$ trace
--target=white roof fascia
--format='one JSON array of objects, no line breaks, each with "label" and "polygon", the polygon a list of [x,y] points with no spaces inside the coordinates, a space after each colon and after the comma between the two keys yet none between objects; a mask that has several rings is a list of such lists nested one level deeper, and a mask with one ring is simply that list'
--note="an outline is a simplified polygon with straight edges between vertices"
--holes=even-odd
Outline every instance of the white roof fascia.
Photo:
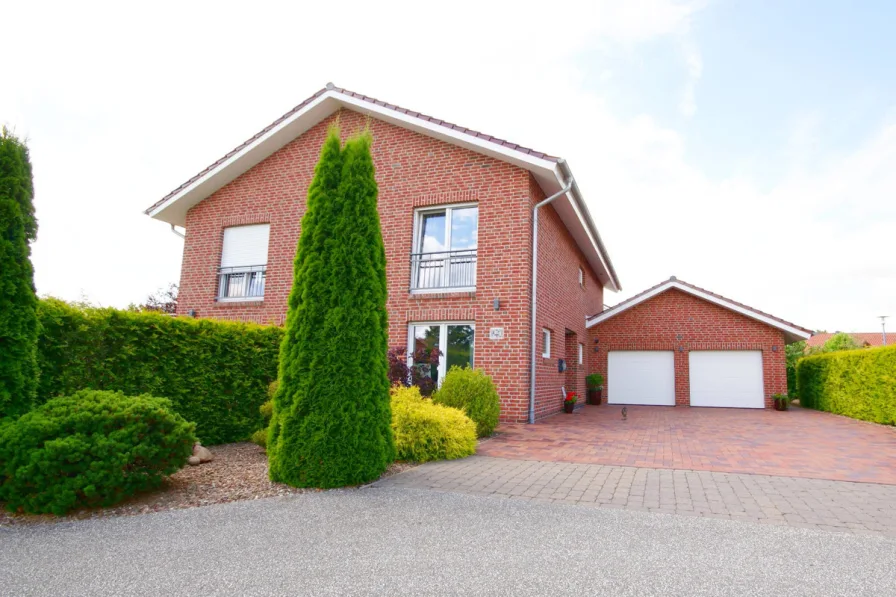
[{"label": "white roof fascia", "polygon": [[[402,123],[403,127],[426,132],[427,136],[449,141],[453,144],[463,146],[521,167],[529,171],[540,170],[544,173],[553,173],[556,162],[539,158],[485,139],[388,108],[369,101],[358,99],[335,90],[328,90],[251,143],[152,210],[148,215],[153,218],[185,196],[201,187],[220,173],[242,161],[245,156],[270,142],[279,132],[288,127],[327,100],[336,100],[340,106],[349,107],[363,113],[375,113],[382,120]],[[229,180],[232,180],[262,160],[258,160]],[[273,154],[280,146],[271,149],[264,157]]]}]

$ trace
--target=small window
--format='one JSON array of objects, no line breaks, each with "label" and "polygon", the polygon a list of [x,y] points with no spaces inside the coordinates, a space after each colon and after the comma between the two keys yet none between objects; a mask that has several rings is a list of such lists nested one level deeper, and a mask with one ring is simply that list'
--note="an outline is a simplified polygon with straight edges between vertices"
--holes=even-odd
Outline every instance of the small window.
[{"label": "small window", "polygon": [[543,349],[542,354],[543,358],[550,358],[551,354],[551,332],[547,329],[543,329],[542,335],[543,341]]},{"label": "small window", "polygon": [[578,345],[578,365],[582,365],[583,364],[583,360],[584,346],[581,342]]},{"label": "small window", "polygon": [[578,279],[580,286],[584,287],[584,271],[580,266],[578,269]]},{"label": "small window", "polygon": [[263,300],[264,292],[270,228],[270,224],[260,224],[224,228],[221,265],[218,271],[218,301],[255,300]]}]

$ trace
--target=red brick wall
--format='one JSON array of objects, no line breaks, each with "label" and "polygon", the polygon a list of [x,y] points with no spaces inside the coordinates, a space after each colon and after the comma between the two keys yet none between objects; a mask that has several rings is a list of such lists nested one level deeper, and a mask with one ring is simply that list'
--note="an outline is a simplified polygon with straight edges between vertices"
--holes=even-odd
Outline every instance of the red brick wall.
[{"label": "red brick wall", "polygon": [[[670,289],[589,329],[589,369],[607,375],[607,353],[612,350],[675,350],[675,387],[676,405],[689,406],[689,365],[688,352],[692,350],[762,350],[765,403],[766,408],[773,408],[772,394],[786,392],[786,374],[783,332],[777,329],[676,289]],[[593,351],[594,345],[599,348],[598,352]]]},{"label": "red brick wall", "polygon": [[[536,419],[562,410],[563,397],[561,387],[572,385],[573,377],[580,397],[584,398],[586,368],[588,353],[585,318],[603,310],[603,288],[584,256],[566,229],[554,208],[550,205],[540,208],[539,228],[537,308]],[[542,358],[541,332],[544,327],[551,329],[551,359]],[[530,183],[533,205],[546,197],[539,186],[533,179]],[[584,348],[585,363],[580,368],[577,364],[577,346],[580,342],[586,344]],[[561,358],[566,359],[570,372],[566,374],[558,372],[558,362]],[[579,284],[579,267],[584,271],[584,287]]]},{"label": "red brick wall", "polygon": [[[503,421],[525,421],[528,412],[531,243],[531,206],[544,195],[526,170],[374,119],[368,121],[374,138],[372,149],[379,189],[379,208],[387,257],[388,299],[390,346],[406,346],[409,322],[454,320],[476,322],[475,364],[493,377],[501,397]],[[195,309],[197,316],[283,324],[292,280],[292,266],[308,189],[327,129],[336,114],[316,126],[190,210],[187,215],[186,236],[178,305],[180,315]],[[537,410],[539,417],[561,410],[560,389],[565,377],[557,372],[557,358],[565,357],[564,336],[566,328],[585,339],[584,316],[602,310],[602,288],[554,210],[550,207],[541,209],[538,325],[554,330],[552,359],[538,359]],[[477,291],[473,293],[411,295],[409,289],[414,211],[415,207],[477,201],[479,208]],[[215,296],[225,226],[270,222],[271,228],[264,302],[216,303]],[[369,124],[366,116],[344,109],[338,115],[343,138]],[[491,327],[504,327],[504,340],[489,340]],[[586,270],[585,289],[578,284],[578,265]],[[584,387],[584,370],[575,370],[579,387]],[[493,310],[493,299],[500,300],[500,310]],[[575,352],[568,363],[575,368]]]}]

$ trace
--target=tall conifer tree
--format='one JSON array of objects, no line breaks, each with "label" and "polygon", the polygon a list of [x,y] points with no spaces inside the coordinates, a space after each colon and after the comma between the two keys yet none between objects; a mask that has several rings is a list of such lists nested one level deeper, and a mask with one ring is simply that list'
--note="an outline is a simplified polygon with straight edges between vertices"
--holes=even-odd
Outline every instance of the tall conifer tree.
[{"label": "tall conifer tree", "polygon": [[332,127],[323,146],[310,189],[294,266],[294,282],[289,300],[285,335],[281,347],[279,378],[268,444],[271,479],[296,486],[333,487],[363,483],[377,478],[394,459],[388,379],[385,253],[377,209],[377,192],[369,132],[351,139],[341,149],[338,130]]},{"label": "tall conifer tree", "polygon": [[37,303],[33,280],[33,270],[30,258],[30,243],[36,238],[37,224],[34,214],[32,172],[27,146],[5,128],[0,131],[0,418],[20,415],[30,410],[34,400],[37,383],[37,366],[36,353],[38,326],[36,311]]}]

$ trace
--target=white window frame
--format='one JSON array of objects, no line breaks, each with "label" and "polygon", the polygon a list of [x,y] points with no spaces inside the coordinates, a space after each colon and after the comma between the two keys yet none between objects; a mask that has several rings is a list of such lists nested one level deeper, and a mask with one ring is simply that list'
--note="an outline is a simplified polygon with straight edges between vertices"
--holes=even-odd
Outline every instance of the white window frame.
[{"label": "white window frame", "polygon": [[542,342],[543,346],[542,351],[542,358],[550,358],[551,354],[551,330],[544,328],[542,330]]},{"label": "white window frame", "polygon": [[578,365],[583,365],[584,344],[582,343],[578,343]]},{"label": "white window frame", "polygon": [[584,270],[581,266],[578,269],[578,277],[580,286],[584,288]]},{"label": "white window frame", "polygon": [[[255,267],[262,266],[261,272],[263,276],[266,276],[267,265],[270,259],[270,240],[271,224],[267,221],[254,224],[227,226],[222,229],[221,259],[219,261],[219,269],[222,268],[221,263],[223,259],[225,231],[232,228],[239,228],[251,226],[267,226],[268,230],[268,244],[266,254],[266,264],[254,264]],[[220,303],[264,302],[264,296],[265,288],[260,296],[238,296],[234,297],[218,296],[221,286],[221,277],[219,273],[215,294],[216,292],[215,302]],[[250,271],[255,272],[259,271],[253,267]],[[247,273],[250,269],[250,266],[246,266]]]},{"label": "white window frame", "polygon": [[[412,247],[411,254],[418,254],[422,252],[422,239],[420,235],[422,229],[423,217],[428,214],[446,212],[446,221],[445,242],[449,252],[451,245],[451,214],[454,210],[474,207],[479,208],[479,202],[474,202],[422,207],[416,208],[414,212]],[[415,294],[442,293],[451,292],[472,292],[476,291],[476,285],[460,287],[420,288],[414,288],[414,271],[412,267],[410,293]],[[477,256],[478,254],[478,212],[477,214]]]},{"label": "white window frame", "polygon": [[466,325],[471,327],[474,332],[471,361],[470,366],[475,367],[476,343],[476,326],[474,322],[470,321],[416,321],[408,323],[407,332],[407,361],[408,367],[413,366],[413,355],[415,344],[414,327],[419,326],[440,326],[439,338],[440,350],[442,354],[439,358],[439,364],[437,369],[438,375],[438,385],[440,386],[447,373],[447,346],[443,346],[442,340],[447,340],[447,327],[457,325]]}]

